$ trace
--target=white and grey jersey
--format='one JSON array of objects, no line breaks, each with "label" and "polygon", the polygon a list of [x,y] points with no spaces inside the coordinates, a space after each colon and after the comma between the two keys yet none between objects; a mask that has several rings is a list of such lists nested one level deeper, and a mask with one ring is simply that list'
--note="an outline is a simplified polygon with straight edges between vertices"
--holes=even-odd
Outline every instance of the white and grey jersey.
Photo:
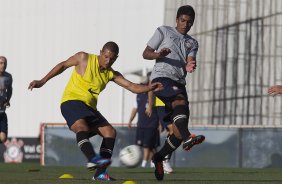
[{"label": "white and grey jersey", "polygon": [[148,42],[147,45],[158,52],[163,48],[168,48],[172,51],[167,56],[159,59],[157,59],[152,71],[150,80],[160,77],[166,77],[185,85],[186,83],[185,79],[187,74],[187,72],[185,68],[188,55],[195,58],[198,50],[198,43],[195,39],[188,35],[183,35],[177,31],[174,27],[162,26],[157,29],[152,37]]},{"label": "white and grey jersey", "polygon": [[6,108],[4,105],[5,103],[9,101],[12,95],[12,75],[7,72],[5,72],[1,75],[0,76],[0,113],[1,113],[5,112]]}]

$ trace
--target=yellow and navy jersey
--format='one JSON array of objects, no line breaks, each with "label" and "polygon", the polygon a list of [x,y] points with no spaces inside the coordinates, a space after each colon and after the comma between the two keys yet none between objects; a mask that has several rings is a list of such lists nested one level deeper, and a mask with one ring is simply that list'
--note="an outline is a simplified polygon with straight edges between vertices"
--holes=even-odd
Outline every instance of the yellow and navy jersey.
[{"label": "yellow and navy jersey", "polygon": [[165,106],[165,105],[162,100],[161,100],[157,97],[155,97],[155,104],[154,102],[155,106]]},{"label": "yellow and navy jersey", "polygon": [[113,78],[114,74],[114,72],[112,68],[105,70],[102,73],[99,68],[98,56],[94,54],[88,54],[88,60],[87,67],[83,76],[77,73],[75,67],[74,69],[71,76],[69,81],[66,87],[62,98],[61,103],[72,100],[78,100],[83,102],[95,110],[97,110],[97,106],[98,96],[103,89],[105,89],[107,83]]}]

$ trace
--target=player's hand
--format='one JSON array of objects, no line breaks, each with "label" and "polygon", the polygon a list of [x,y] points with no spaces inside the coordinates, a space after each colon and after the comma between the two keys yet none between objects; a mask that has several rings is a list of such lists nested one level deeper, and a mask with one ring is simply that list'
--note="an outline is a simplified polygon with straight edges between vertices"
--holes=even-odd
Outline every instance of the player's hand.
[{"label": "player's hand", "polygon": [[274,96],[278,94],[282,94],[282,86],[280,85],[275,85],[277,86],[273,86],[268,89],[268,94],[272,96]]},{"label": "player's hand", "polygon": [[34,88],[38,88],[42,87],[45,83],[40,80],[33,80],[29,85],[28,89],[32,90]]},{"label": "player's hand", "polygon": [[186,71],[190,73],[194,72],[196,68],[197,64],[196,66],[196,61],[189,61],[186,65]]},{"label": "player's hand", "polygon": [[130,121],[128,124],[128,128],[131,129],[132,127],[132,123]]},{"label": "player's hand", "polygon": [[171,54],[171,50],[168,48],[162,48],[158,53],[158,58],[161,58],[167,56],[170,52]]},{"label": "player's hand", "polygon": [[145,111],[145,114],[149,117],[151,117],[152,113],[152,108],[147,107]]},{"label": "player's hand", "polygon": [[154,91],[154,92],[163,90],[164,89],[162,84],[158,82],[153,83],[149,84],[149,86],[150,90]]}]

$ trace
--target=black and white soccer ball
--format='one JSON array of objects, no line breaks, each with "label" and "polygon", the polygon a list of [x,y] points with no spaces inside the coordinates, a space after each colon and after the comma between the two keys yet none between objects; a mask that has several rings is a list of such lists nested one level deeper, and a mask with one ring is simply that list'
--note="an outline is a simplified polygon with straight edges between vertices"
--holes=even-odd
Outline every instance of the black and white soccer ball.
[{"label": "black and white soccer ball", "polygon": [[140,147],[136,145],[130,145],[125,147],[120,151],[119,156],[119,158],[122,164],[126,166],[127,167],[132,168],[136,167],[141,163],[142,159],[142,152]]}]

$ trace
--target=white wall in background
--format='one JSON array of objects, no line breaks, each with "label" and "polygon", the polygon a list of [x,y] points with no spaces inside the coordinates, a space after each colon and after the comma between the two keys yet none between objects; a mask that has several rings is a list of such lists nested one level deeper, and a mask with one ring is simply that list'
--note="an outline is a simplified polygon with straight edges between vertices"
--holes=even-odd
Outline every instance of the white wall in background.
[{"label": "white wall in background", "polygon": [[[147,42],[157,27],[163,24],[164,14],[164,0],[114,0],[61,0],[57,1],[45,0],[12,0],[6,1],[0,0],[0,55],[6,56],[8,60],[8,64],[7,71],[13,75],[13,95],[11,101],[11,106],[7,111],[9,122],[9,137],[13,136],[34,137],[39,135],[39,130],[40,122],[64,122],[59,106],[62,93],[71,73],[72,69],[69,69],[59,76],[52,79],[42,89],[35,89],[31,92],[27,90],[29,82],[34,79],[39,79],[45,75],[49,70],[59,62],[80,51],[84,51],[94,53],[98,53],[104,43],[111,40],[117,42],[120,47],[120,54],[113,68],[123,73],[141,69],[144,67],[152,68],[154,61],[143,61],[142,54]],[[122,116],[127,121],[133,103],[128,103],[124,104],[124,110],[121,109],[122,105],[122,88],[112,83],[105,90],[100,96],[98,108],[110,122],[117,123],[123,123]],[[126,92],[126,99],[135,99],[135,95]],[[130,77],[137,82],[136,77]]]}]

